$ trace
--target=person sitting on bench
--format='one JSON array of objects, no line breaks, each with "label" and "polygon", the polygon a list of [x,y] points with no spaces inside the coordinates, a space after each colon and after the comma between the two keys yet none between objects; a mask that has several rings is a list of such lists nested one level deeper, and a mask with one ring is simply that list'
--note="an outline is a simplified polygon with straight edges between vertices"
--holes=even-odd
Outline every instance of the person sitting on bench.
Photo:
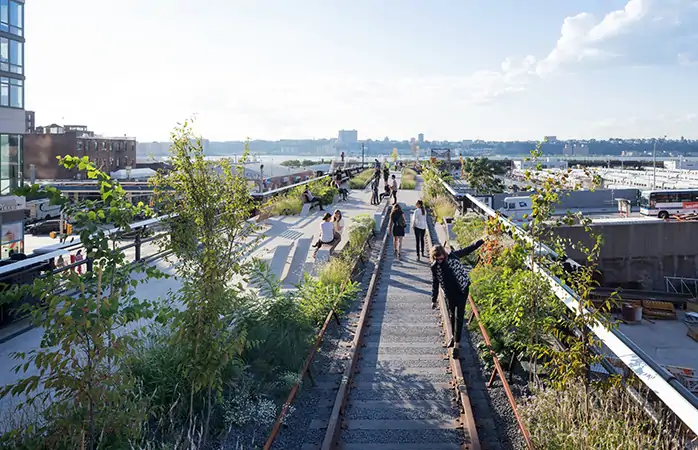
[{"label": "person sitting on bench", "polygon": [[313,254],[313,258],[316,258],[319,250],[323,245],[331,245],[330,255],[341,239],[341,235],[335,231],[335,226],[331,220],[333,216],[329,213],[326,213],[323,217],[320,229],[320,237],[316,243],[312,245],[315,249]]},{"label": "person sitting on bench", "polygon": [[343,201],[346,201],[349,193],[349,186],[346,178],[345,180],[341,180],[337,182],[337,187],[341,196]]},{"label": "person sitting on bench", "polygon": [[387,182],[386,182],[384,186],[384,192],[380,194],[379,198],[379,202],[382,202],[384,198],[389,198],[391,195],[391,191],[390,187]]},{"label": "person sitting on bench", "polygon": [[319,206],[321,211],[325,211],[324,210],[321,198],[314,197],[307,186],[306,186],[305,190],[302,195],[304,198],[304,202],[310,204],[310,206],[311,211],[313,207],[318,206]]}]

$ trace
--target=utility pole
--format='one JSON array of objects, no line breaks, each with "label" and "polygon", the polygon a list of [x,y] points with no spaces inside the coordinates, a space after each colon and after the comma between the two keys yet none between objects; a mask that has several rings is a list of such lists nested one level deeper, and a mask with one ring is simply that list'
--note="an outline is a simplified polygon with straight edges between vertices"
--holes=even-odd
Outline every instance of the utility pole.
[{"label": "utility pole", "polygon": [[362,167],[363,169],[365,162],[364,164],[365,147],[364,143],[361,144],[362,156]]}]

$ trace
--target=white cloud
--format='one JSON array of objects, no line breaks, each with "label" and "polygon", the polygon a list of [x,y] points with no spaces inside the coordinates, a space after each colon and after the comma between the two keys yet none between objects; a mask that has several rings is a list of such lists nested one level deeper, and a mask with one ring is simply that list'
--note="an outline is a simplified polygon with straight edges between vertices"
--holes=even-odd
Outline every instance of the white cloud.
[{"label": "white cloud", "polygon": [[484,93],[480,93],[481,98],[492,99],[504,93],[525,89],[526,85],[537,77],[544,77],[562,70],[611,64],[670,64],[693,65],[698,63],[698,6],[698,0],[629,0],[624,8],[610,12],[600,19],[589,13],[584,12],[565,18],[556,44],[547,56],[537,61],[533,56],[528,56],[518,64],[509,59],[502,63],[501,71],[482,72],[480,77],[487,77],[490,81],[480,80],[480,85],[491,87]]}]

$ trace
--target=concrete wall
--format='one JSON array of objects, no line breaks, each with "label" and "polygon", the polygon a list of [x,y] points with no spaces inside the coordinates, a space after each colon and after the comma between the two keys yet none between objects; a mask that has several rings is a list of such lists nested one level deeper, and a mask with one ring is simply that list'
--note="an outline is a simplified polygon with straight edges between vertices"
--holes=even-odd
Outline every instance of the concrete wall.
[{"label": "concrete wall", "polygon": [[[562,203],[556,207],[556,210],[564,212],[569,209],[596,208],[611,208],[617,211],[617,202],[613,199],[622,198],[635,200],[639,194],[639,189],[598,189],[594,191],[582,191],[570,192],[570,196],[564,195],[560,195]],[[524,192],[519,193],[515,193],[497,194],[493,195],[494,199],[494,209],[500,209],[504,204],[504,197],[523,196],[528,195]]]},{"label": "concrete wall", "polygon": [[[665,291],[664,276],[671,276],[693,278],[698,277],[698,223],[672,223],[658,222],[652,223],[593,226],[594,230],[603,235],[604,243],[601,252],[600,269],[603,273],[603,284],[607,286],[619,285],[641,289]],[[563,237],[569,238],[574,242],[591,243],[582,226],[557,228],[554,232]],[[568,249],[568,255],[577,261],[581,260],[579,253],[573,249]]]}]

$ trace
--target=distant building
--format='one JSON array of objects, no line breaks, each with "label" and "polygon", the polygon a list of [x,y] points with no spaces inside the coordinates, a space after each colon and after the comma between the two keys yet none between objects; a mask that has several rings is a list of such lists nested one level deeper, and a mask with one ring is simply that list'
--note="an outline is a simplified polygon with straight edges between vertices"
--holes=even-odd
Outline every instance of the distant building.
[{"label": "distant building", "polygon": [[574,153],[574,149],[571,143],[566,143],[563,149],[563,155],[568,156],[572,156]]},{"label": "distant building", "polygon": [[25,125],[25,129],[26,129],[25,133],[28,134],[33,133],[35,128],[35,112],[33,111],[25,111],[25,118],[26,116]]},{"label": "distant building", "polygon": [[358,130],[340,130],[338,133],[338,144],[348,145],[355,144],[358,142]]},{"label": "distant building", "polygon": [[423,133],[419,133],[418,136],[418,143],[420,143],[420,144],[424,143],[424,135]]},{"label": "distant building", "polygon": [[574,148],[574,155],[577,156],[589,156],[589,149],[587,145],[585,144],[576,144]]},{"label": "distant building", "polygon": [[85,126],[77,125],[68,125],[62,126],[53,124],[48,126],[36,127],[34,132],[25,136],[24,172],[26,177],[30,177],[30,166],[32,178],[47,180],[59,180],[84,179],[84,174],[74,170],[69,170],[59,165],[55,157],[68,155],[81,157],[86,156],[99,168],[108,173],[124,169],[136,168],[136,139],[132,137],[108,137],[96,135]]},{"label": "distant building", "polygon": [[553,135],[549,136],[544,136],[544,141],[548,142],[549,143],[556,143],[557,141],[557,136]]}]

